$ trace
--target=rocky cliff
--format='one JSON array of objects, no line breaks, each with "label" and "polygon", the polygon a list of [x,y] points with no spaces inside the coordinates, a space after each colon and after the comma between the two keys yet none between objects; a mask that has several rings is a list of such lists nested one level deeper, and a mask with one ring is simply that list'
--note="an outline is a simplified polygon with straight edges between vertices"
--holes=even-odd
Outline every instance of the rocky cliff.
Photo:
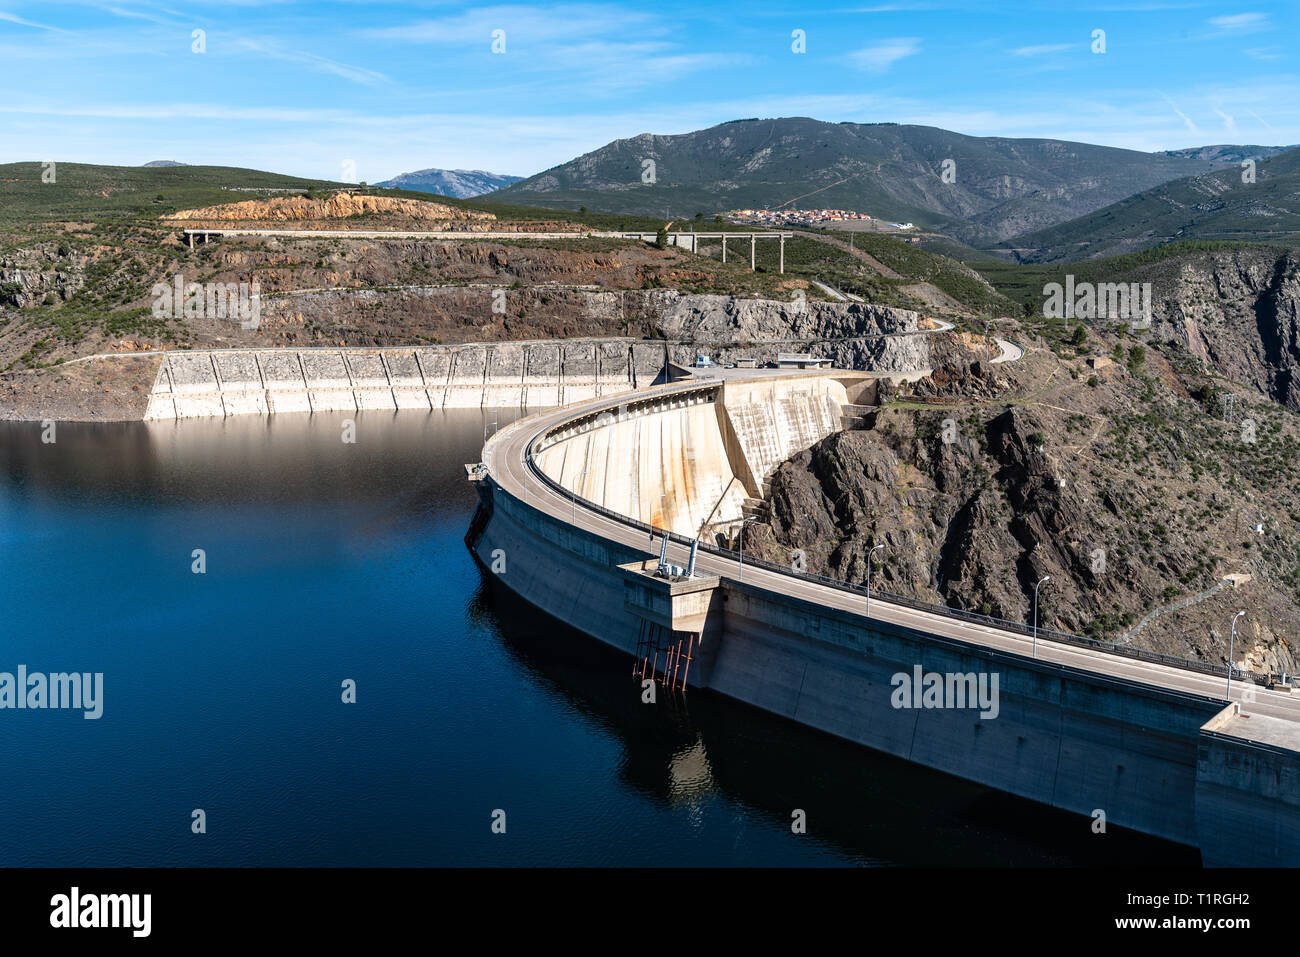
[{"label": "rocky cliff", "polygon": [[1238,606],[1250,609],[1235,659],[1263,670],[1294,670],[1294,649],[1300,641],[1300,495],[1291,483],[1300,437],[1294,417],[1260,399],[1248,410],[1259,425],[1250,437],[1188,396],[1183,383],[1157,353],[1136,369],[1112,364],[1097,374],[1039,350],[1013,366],[944,366],[906,398],[867,417],[866,428],[834,435],[781,466],[772,478],[767,523],[753,526],[745,546],[773,562],[790,563],[797,548],[810,571],[857,582],[865,580],[867,551],[878,543],[872,582],[880,588],[1024,623],[1031,619],[1033,584],[1046,574],[1053,580],[1041,593],[1040,620],[1045,626],[1219,662],[1227,656],[1227,626]]},{"label": "rocky cliff", "polygon": [[1153,339],[1179,341],[1227,378],[1254,386],[1260,392],[1294,410],[1300,410],[1300,255],[1297,251],[1245,246],[1239,249],[1182,256],[1134,271],[1137,280],[1151,282],[1154,308]]}]

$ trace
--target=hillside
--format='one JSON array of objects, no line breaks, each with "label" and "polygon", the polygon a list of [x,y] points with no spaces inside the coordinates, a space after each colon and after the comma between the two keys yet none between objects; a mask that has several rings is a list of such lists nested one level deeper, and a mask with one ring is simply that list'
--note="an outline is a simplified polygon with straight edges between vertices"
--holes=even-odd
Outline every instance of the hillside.
[{"label": "hillside", "polygon": [[[1048,574],[1052,584],[1041,591],[1041,625],[1218,664],[1228,656],[1228,626],[1237,607],[1252,608],[1250,623],[1237,637],[1233,661],[1256,670],[1295,670],[1300,628],[1300,493],[1288,479],[1300,447],[1300,419],[1261,397],[1245,397],[1238,414],[1257,423],[1253,441],[1242,442],[1242,424],[1222,422],[1214,402],[1203,399],[1207,382],[1199,371],[1154,349],[1093,371],[1080,360],[1055,356],[1032,346],[1025,360],[1003,367],[949,366],[867,419],[864,428],[833,435],[783,464],[771,479],[767,518],[746,536],[746,553],[785,565],[798,548],[809,571],[862,583],[868,549],[883,544],[873,563],[874,587],[1019,622],[1030,621],[1034,582]],[[1093,351],[1109,352],[1114,337],[1089,338]],[[1222,584],[1228,575],[1240,576],[1238,587]]]},{"label": "hillside", "polygon": [[[1215,147],[1211,156],[1157,154],[1053,140],[967,136],[929,127],[882,124],[827,123],[807,118],[738,120],[688,134],[665,136],[645,134],[613,143],[496,192],[488,201],[664,215],[689,216],[738,208],[790,205],[851,208],[880,217],[912,221],[975,245],[995,243],[1018,234],[1068,220],[1160,183],[1225,166],[1240,147]],[[955,183],[941,179],[945,159],[955,162]],[[654,162],[654,183],[642,181],[647,160]]]},{"label": "hillside", "polygon": [[1002,246],[1020,262],[1073,261],[1134,251],[1169,242],[1184,240],[1295,241],[1300,238],[1300,149],[1292,149],[1256,163],[1254,183],[1243,182],[1244,171],[1238,163],[1224,170],[1183,178],[1146,190],[1071,221],[1016,236]]},{"label": "hillside", "polygon": [[459,198],[469,198],[492,192],[519,181],[524,177],[492,173],[480,170],[448,170],[431,168],[402,174],[377,184],[384,187],[397,188]]},{"label": "hillside", "polygon": [[[117,167],[75,163],[57,163],[52,171],[52,183],[40,162],[0,164],[0,229],[29,228],[37,224],[62,221],[95,222],[126,218],[150,219],[189,208],[219,204],[264,195],[266,190],[307,189],[320,184],[306,179],[257,170],[226,167],[190,166]],[[345,183],[323,184],[342,188]]]}]

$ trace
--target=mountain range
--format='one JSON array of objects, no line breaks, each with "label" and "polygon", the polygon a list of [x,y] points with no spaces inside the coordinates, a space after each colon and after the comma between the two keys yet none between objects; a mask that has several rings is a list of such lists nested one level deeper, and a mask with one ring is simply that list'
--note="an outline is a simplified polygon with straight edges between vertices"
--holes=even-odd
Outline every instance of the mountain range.
[{"label": "mountain range", "polygon": [[737,120],[695,132],[665,136],[646,134],[621,140],[498,190],[489,201],[570,208],[582,205],[593,211],[692,216],[742,208],[847,208],[882,218],[910,221],[974,246],[992,246],[1024,233],[1060,224],[1173,180],[1237,166],[1242,158],[1265,159],[1285,147],[1222,145],[1152,153],[1058,140],[968,136],[932,127],[892,124],[832,123],[797,117]]},{"label": "mountain range", "polygon": [[1251,168],[1235,163],[1231,168],[1175,180],[1138,193],[1076,219],[1016,237],[1003,246],[1022,262],[1049,262],[1088,259],[1137,251],[1169,242],[1192,240],[1215,241],[1296,242],[1300,237],[1300,150],[1293,149],[1257,163]]},{"label": "mountain range", "polygon": [[458,198],[469,198],[489,193],[519,181],[522,177],[477,170],[448,170],[432,168],[402,174],[376,185],[391,188],[398,188]]}]

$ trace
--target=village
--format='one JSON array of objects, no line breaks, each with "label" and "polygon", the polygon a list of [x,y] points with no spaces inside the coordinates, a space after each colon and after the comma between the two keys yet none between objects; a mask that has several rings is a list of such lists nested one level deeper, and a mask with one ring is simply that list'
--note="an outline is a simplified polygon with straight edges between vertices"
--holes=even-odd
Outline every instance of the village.
[{"label": "village", "polygon": [[813,226],[843,222],[870,222],[900,230],[911,230],[916,228],[912,222],[898,223],[874,219],[868,214],[850,210],[824,208],[807,210],[793,209],[743,209],[733,210],[724,215],[727,221],[736,224],[756,224],[774,226]]}]

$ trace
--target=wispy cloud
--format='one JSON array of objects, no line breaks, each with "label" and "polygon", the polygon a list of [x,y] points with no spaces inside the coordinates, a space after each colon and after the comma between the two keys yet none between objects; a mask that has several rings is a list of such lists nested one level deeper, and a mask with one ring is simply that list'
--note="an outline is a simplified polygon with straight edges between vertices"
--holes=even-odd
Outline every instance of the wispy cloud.
[{"label": "wispy cloud", "polygon": [[604,36],[625,38],[630,35],[644,37],[650,31],[657,35],[667,32],[666,28],[649,14],[593,4],[562,4],[554,7],[519,5],[504,5],[478,8],[451,16],[424,20],[397,26],[364,29],[362,35],[369,38],[412,43],[451,45],[481,44],[482,51],[487,52],[493,41],[493,31],[502,30],[505,34],[507,56],[513,48],[567,40],[581,42]]},{"label": "wispy cloud", "polygon": [[1224,127],[1227,132],[1235,135],[1237,131],[1234,117],[1215,107],[1214,112],[1224,120]]},{"label": "wispy cloud", "polygon": [[1266,28],[1269,23],[1269,17],[1267,13],[1251,12],[1210,18],[1208,22],[1219,30],[1225,33],[1241,33],[1254,32]]},{"label": "wispy cloud", "polygon": [[855,51],[848,55],[849,61],[858,68],[873,73],[883,73],[888,71],[896,62],[919,53],[921,41],[917,38],[893,38],[872,46]]},{"label": "wispy cloud", "polygon": [[1194,134],[1199,135],[1201,132],[1194,122],[1182,111],[1177,106],[1166,94],[1160,93],[1162,97],[1173,111],[1182,121],[1188,130]]},{"label": "wispy cloud", "polygon": [[389,82],[389,78],[384,74],[365,68],[344,63],[311,53],[281,49],[276,45],[257,40],[244,38],[234,44],[237,48],[275,59],[303,65],[317,71],[331,74],[360,84],[373,85]]},{"label": "wispy cloud", "polygon": [[0,10],[0,21],[10,22],[22,26],[58,33],[70,33],[60,28],[28,20]]},{"label": "wispy cloud", "polygon": [[1266,121],[1261,117],[1252,109],[1247,109],[1247,111],[1254,119],[1271,132],[1274,132],[1274,128]]},{"label": "wispy cloud", "polygon": [[1012,55],[1023,57],[1034,57],[1053,54],[1076,48],[1076,44],[1060,43],[1056,44],[1034,45],[1021,47],[1012,51]]},{"label": "wispy cloud", "polygon": [[1263,47],[1251,48],[1244,50],[1245,55],[1253,59],[1261,61],[1273,61],[1281,59],[1283,55],[1281,47],[1271,46],[1269,47]]}]

